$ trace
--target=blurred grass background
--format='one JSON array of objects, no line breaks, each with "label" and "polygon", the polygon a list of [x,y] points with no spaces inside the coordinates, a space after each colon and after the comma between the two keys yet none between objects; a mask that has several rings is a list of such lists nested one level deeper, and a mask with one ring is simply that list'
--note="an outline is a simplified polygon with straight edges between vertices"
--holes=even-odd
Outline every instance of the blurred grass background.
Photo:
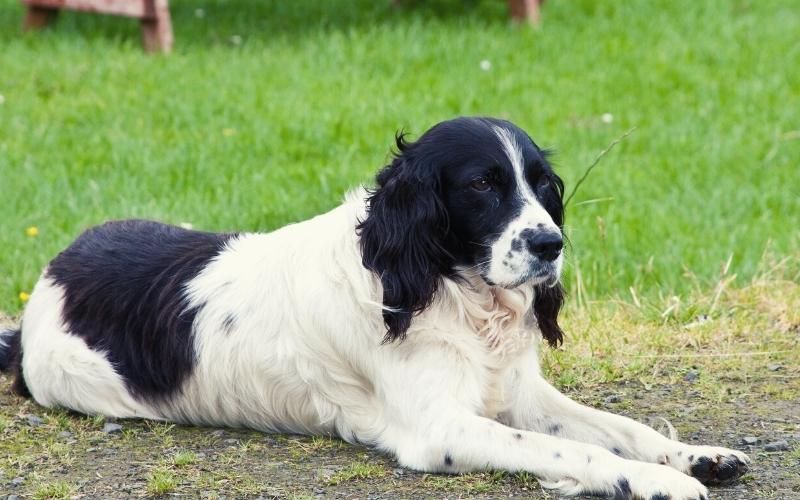
[{"label": "blurred grass background", "polygon": [[[416,136],[436,122],[466,113],[506,117],[526,129],[540,145],[556,150],[555,164],[569,191],[598,153],[627,130],[637,129],[606,156],[573,200],[566,219],[571,240],[566,285],[585,299],[617,297],[660,300],[717,283],[721,268],[731,257],[729,273],[744,281],[755,274],[766,253],[773,259],[798,255],[800,207],[800,8],[795,0],[695,0],[611,2],[550,0],[544,4],[541,30],[511,25],[504,0],[427,0],[395,4],[389,0],[242,0],[170,0],[177,50],[167,57],[145,55],[140,49],[138,24],[128,19],[64,12],[54,27],[38,33],[21,33],[22,6],[10,0],[0,4],[0,311],[13,314],[21,310],[20,291],[30,291],[44,264],[86,227],[113,218],[144,217],[211,230],[269,230],[333,208],[347,189],[372,180],[373,173],[386,162],[394,132],[402,127]],[[30,225],[39,228],[37,237],[25,236]]]}]

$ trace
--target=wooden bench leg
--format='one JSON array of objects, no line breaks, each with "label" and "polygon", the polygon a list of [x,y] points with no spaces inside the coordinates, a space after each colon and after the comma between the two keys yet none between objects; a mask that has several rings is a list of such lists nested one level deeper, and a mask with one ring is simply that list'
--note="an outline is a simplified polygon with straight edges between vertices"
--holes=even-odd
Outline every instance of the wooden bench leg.
[{"label": "wooden bench leg", "polygon": [[56,19],[58,13],[58,9],[38,6],[28,5],[25,17],[23,23],[23,30],[30,30],[39,29],[43,28]]},{"label": "wooden bench leg", "polygon": [[512,17],[515,21],[522,22],[527,20],[528,23],[534,26],[538,26],[540,21],[540,5],[545,0],[508,0],[509,7]]},{"label": "wooden bench leg", "polygon": [[149,52],[158,52],[167,53],[171,52],[173,45],[173,35],[170,15],[167,0],[147,0],[147,4],[148,15],[141,20],[142,38],[144,49]]}]

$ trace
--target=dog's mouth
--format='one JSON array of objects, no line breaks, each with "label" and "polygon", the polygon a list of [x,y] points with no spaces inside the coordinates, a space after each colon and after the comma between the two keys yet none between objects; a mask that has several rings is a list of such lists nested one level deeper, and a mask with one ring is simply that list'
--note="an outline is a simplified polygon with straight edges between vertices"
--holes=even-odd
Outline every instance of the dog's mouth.
[{"label": "dog's mouth", "polygon": [[543,284],[550,287],[555,286],[559,278],[559,269],[555,262],[540,261],[536,260],[530,265],[526,272],[522,273],[518,278],[511,281],[497,282],[490,279],[488,275],[488,266],[482,269],[480,273],[481,278],[490,286],[497,286],[508,289],[516,288],[524,284],[528,283],[535,286]]}]

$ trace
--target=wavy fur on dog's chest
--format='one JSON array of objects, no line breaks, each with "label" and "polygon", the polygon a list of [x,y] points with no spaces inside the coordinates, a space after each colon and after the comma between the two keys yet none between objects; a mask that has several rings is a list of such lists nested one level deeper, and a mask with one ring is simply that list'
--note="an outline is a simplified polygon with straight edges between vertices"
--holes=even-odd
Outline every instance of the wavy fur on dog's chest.
[{"label": "wavy fur on dog's chest", "polygon": [[540,336],[531,313],[533,290],[526,286],[511,290],[489,286],[472,277],[464,281],[447,280],[440,289],[440,296],[433,307],[418,317],[412,325],[410,342],[439,342],[442,349],[453,350],[453,355],[463,360],[464,372],[463,379],[475,385],[471,389],[481,395],[480,402],[475,409],[477,413],[493,418],[505,410],[508,404],[504,382],[506,371],[515,364],[518,358],[536,349]]}]

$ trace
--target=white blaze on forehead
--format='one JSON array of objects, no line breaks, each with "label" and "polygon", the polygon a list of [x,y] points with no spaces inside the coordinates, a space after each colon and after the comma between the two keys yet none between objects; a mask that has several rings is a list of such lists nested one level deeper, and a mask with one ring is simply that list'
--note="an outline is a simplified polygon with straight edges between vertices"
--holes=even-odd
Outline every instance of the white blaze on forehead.
[{"label": "white blaze on forehead", "polygon": [[[521,239],[524,230],[560,232],[550,215],[536,197],[532,189],[525,179],[524,170],[524,162],[521,148],[512,131],[493,124],[492,128],[513,169],[518,195],[522,201],[521,210],[507,225],[491,246],[491,256],[486,277],[494,283],[503,285],[517,283],[530,276],[532,263],[538,262],[531,252],[516,247],[528,244]],[[557,274],[560,270],[562,256],[556,260]]]},{"label": "white blaze on forehead", "polygon": [[497,126],[493,126],[494,133],[498,138],[508,159],[512,166],[514,173],[517,186],[523,198],[529,203],[535,202],[536,199],[528,184],[525,179],[524,172],[524,163],[520,146],[518,145],[512,132],[504,128]]}]

